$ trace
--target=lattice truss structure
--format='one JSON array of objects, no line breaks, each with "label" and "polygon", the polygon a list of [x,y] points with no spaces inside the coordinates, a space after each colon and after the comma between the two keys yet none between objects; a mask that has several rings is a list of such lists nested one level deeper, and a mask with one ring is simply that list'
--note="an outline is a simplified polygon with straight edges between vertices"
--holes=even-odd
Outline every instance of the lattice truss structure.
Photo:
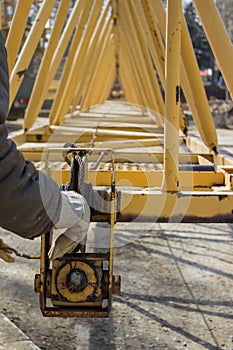
[{"label": "lattice truss structure", "polygon": [[[85,181],[98,191],[107,190],[111,183],[111,169],[108,150],[113,150],[115,165],[115,175],[117,194],[117,220],[121,221],[228,222],[233,222],[233,196],[232,189],[233,159],[218,152],[217,134],[205,92],[183,12],[181,0],[149,0],[87,0],[65,1],[45,0],[39,3],[36,12],[33,0],[17,0],[6,40],[10,77],[10,103],[12,104],[34,54],[42,39],[44,48],[41,61],[25,116],[23,132],[11,135],[27,159],[34,161],[37,167],[43,170],[47,165],[50,175],[60,184],[69,181],[70,165],[63,160],[62,152],[53,148],[62,148],[69,141],[79,148],[87,148],[88,170]],[[233,97],[233,48],[214,0],[192,0],[194,4],[231,97]],[[181,87],[201,139],[194,138],[187,134],[187,127],[180,99]],[[53,101],[47,118],[37,119],[46,100]],[[25,39],[25,30],[33,5],[35,16]],[[104,210],[99,210],[99,214],[94,217],[97,222],[105,220]]]}]

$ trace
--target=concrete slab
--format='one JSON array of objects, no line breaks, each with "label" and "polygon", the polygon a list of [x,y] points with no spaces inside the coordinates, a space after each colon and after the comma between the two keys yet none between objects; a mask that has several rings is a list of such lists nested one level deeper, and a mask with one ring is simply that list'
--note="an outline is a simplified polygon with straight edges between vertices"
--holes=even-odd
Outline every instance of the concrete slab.
[{"label": "concrete slab", "polygon": [[4,314],[0,313],[0,350],[40,350],[40,348],[33,343],[20,329],[7,318]]}]

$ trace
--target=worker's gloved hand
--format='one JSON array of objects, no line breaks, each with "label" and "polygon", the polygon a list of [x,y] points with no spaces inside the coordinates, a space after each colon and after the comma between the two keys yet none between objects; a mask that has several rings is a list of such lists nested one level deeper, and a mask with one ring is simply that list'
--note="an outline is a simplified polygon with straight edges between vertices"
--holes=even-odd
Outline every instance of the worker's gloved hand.
[{"label": "worker's gloved hand", "polygon": [[79,194],[75,192],[71,191],[62,191],[61,194],[62,200],[60,217],[59,221],[54,228],[61,229],[67,228],[65,232],[59,236],[56,240],[52,245],[49,252],[49,257],[52,261],[63,256],[68,253],[69,254],[75,251],[78,245],[81,252],[84,252],[86,241],[86,237],[90,222],[90,212],[89,207],[85,199]]},{"label": "worker's gloved hand", "polygon": [[13,251],[1,238],[0,240],[0,258],[7,262],[11,263],[15,261],[15,259],[10,255],[14,252]]}]

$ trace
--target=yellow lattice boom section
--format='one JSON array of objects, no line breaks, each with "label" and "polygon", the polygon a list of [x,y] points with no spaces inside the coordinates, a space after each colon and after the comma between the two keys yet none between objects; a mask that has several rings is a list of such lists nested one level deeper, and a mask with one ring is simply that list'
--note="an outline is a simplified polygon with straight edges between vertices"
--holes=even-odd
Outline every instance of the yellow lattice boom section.
[{"label": "yellow lattice boom section", "polygon": [[[163,0],[88,0],[64,1],[46,0],[39,2],[28,0],[17,0],[14,7],[14,14],[7,31],[6,40],[10,77],[10,104],[12,105],[35,54],[40,46],[39,66],[24,118],[24,131],[11,135],[27,159],[34,161],[38,169],[49,168],[49,174],[60,184],[69,181],[70,167],[64,160],[61,149],[68,142],[79,148],[88,149],[88,183],[98,189],[109,186],[111,177],[111,169],[106,149],[113,150],[116,168],[116,185],[118,197],[117,221],[130,221],[135,219],[143,221],[214,222],[232,222],[233,199],[232,188],[233,162],[231,156],[225,156],[218,152],[217,133],[203,84],[180,0],[167,0],[165,6]],[[231,97],[233,97],[233,47],[214,0],[192,0],[201,21],[207,38]],[[200,138],[189,137],[185,116],[180,99],[181,88],[184,95]],[[50,101],[46,119],[39,118],[45,102]],[[29,27],[28,20],[33,7],[34,15]],[[104,220],[104,215],[98,214],[94,220]]]}]

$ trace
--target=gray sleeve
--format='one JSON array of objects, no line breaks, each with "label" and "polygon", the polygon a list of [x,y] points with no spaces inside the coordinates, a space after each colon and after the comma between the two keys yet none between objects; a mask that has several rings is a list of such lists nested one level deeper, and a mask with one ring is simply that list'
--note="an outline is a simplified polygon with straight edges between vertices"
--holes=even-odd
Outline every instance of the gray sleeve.
[{"label": "gray sleeve", "polygon": [[9,87],[6,54],[2,37],[0,32],[0,226],[25,238],[33,238],[49,231],[59,220],[61,204],[61,197],[59,187],[51,178],[36,170],[33,164],[25,160],[21,152],[18,151],[14,142],[8,138],[7,129],[4,124],[8,111]]},{"label": "gray sleeve", "polygon": [[8,114],[9,94],[9,85],[8,72],[8,68],[6,56],[6,52],[3,40],[1,30],[0,33],[0,123],[4,123],[7,115]]}]

